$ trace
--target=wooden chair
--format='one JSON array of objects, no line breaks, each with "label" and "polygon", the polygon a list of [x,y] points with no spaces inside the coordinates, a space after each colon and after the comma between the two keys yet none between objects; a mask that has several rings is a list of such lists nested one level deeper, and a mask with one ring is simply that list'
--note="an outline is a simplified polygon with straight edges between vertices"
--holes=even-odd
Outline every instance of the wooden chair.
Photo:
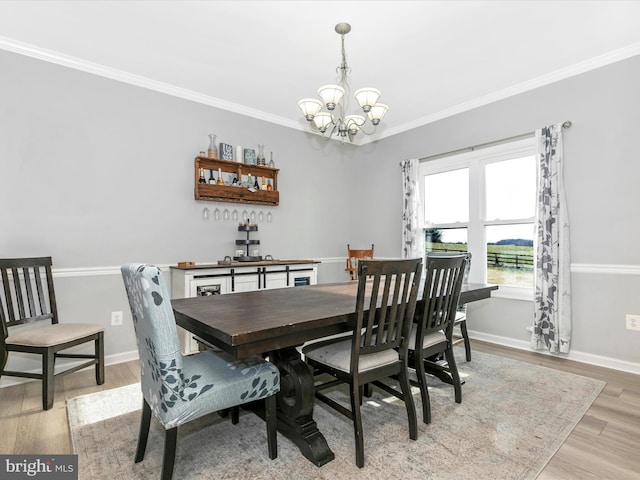
[{"label": "wooden chair", "polygon": [[[2,326],[2,334],[0,338],[0,375],[37,379],[42,381],[42,398],[44,410],[52,409],[54,400],[54,380],[57,376],[73,372],[94,365],[96,382],[100,385],[104,383],[104,328],[98,324],[80,323],[59,323],[51,268],[52,264],[51,257],[31,258],[0,259],[0,269],[3,287],[0,297],[0,322]],[[21,352],[40,355],[42,360],[42,373],[37,373],[5,370],[9,352]],[[91,359],[58,373],[54,373],[57,358]],[[95,354],[82,354],[60,353],[62,350],[93,341],[95,345]]]},{"label": "wooden chair", "polygon": [[[415,312],[415,308],[422,267],[420,259],[407,260],[361,260],[358,266],[358,287],[353,335],[346,338],[334,338],[309,344],[302,349],[308,364],[318,373],[327,373],[332,376],[333,380],[315,385],[315,396],[353,421],[356,446],[356,463],[361,469],[364,465],[364,446],[362,421],[360,409],[365,385],[372,384],[404,401],[409,421],[409,435],[412,440],[417,440],[417,424],[415,408],[409,382],[406,359],[407,353],[406,337]],[[342,383],[350,385],[350,396],[351,410],[321,392]],[[394,389],[380,380],[398,376],[401,390]],[[376,308],[380,305],[389,307]]]},{"label": "wooden chair", "polygon": [[[427,255],[426,273],[422,301],[416,310],[415,321],[411,327],[408,343],[408,366],[415,369],[421,393],[423,409],[423,423],[431,423],[431,411],[425,371],[432,372],[454,386],[456,404],[461,402],[461,383],[454,356],[452,338],[456,312],[463,280],[466,261],[465,255],[436,256]],[[446,361],[441,360],[443,353]]]},{"label": "wooden chair", "polygon": [[346,266],[345,271],[349,272],[352,281],[353,280],[357,279],[358,268],[358,264],[360,260],[373,259],[374,253],[374,244],[371,245],[371,249],[351,249],[349,244],[347,244],[348,253],[346,261]]},{"label": "wooden chair", "polygon": [[[129,264],[120,267],[132,313],[137,340],[141,369],[141,387],[143,395],[142,417],[135,460],[136,464],[144,459],[152,412],[165,430],[165,440],[161,478],[167,480],[172,479],[177,443],[177,430],[179,426],[212,412],[232,410],[232,423],[238,422],[238,405],[264,399],[269,459],[277,458],[276,413],[276,394],[280,388],[279,370],[273,364],[258,357],[236,359],[224,353],[207,350],[186,356],[182,355],[171,302],[161,271],[156,266],[140,264]],[[210,442],[214,443],[218,440],[213,435]]]},{"label": "wooden chair", "polygon": [[[453,345],[456,345],[460,343],[464,343],[466,361],[471,362],[471,347],[466,324],[467,316],[467,306],[465,304],[457,306],[456,316],[454,322],[454,327],[458,327],[461,333],[453,339]],[[468,283],[469,279],[471,259],[472,255],[469,251],[464,253],[466,260],[463,283]],[[453,252],[428,252],[427,256],[435,257],[442,256],[449,256],[453,254]]]}]

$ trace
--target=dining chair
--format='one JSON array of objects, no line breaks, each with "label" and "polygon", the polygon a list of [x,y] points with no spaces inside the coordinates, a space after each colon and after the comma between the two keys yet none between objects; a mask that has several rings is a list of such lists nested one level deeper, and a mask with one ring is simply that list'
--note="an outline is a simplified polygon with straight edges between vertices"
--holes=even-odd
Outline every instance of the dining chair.
[{"label": "dining chair", "polygon": [[141,264],[127,264],[120,267],[132,314],[140,360],[143,401],[141,423],[135,460],[136,464],[144,459],[152,412],[165,431],[165,440],[161,480],[168,480],[172,478],[176,454],[178,427],[212,412],[227,410],[232,410],[233,423],[237,423],[237,406],[264,399],[269,459],[277,458],[276,415],[276,395],[280,387],[279,371],[273,364],[258,357],[236,359],[224,353],[207,350],[186,356],[182,355],[171,301],[161,272],[156,266]]},{"label": "dining chair", "polygon": [[[417,440],[417,426],[416,413],[408,377],[406,337],[415,312],[419,283],[422,270],[421,259],[403,260],[361,260],[358,265],[358,286],[352,335],[348,338],[340,337],[308,344],[302,350],[307,362],[317,374],[326,373],[333,377],[331,381],[319,382],[314,387],[316,397],[353,421],[356,447],[356,463],[361,469],[364,465],[364,444],[361,408],[364,385],[372,384],[404,401],[409,423],[409,435],[411,440]],[[327,395],[323,391],[343,383],[349,385],[351,410]],[[389,377],[399,378],[400,392],[382,381]]]},{"label": "dining chair", "polygon": [[[416,309],[415,320],[412,324],[408,340],[408,367],[415,369],[418,384],[420,388],[423,408],[423,423],[431,423],[431,412],[426,375],[427,369],[454,385],[455,402],[460,404],[462,399],[461,382],[454,356],[452,339],[457,307],[463,280],[466,261],[465,254],[459,255],[441,255],[437,256],[427,255],[426,262],[424,288],[421,301]],[[445,361],[441,361],[443,354]]]},{"label": "dining chair", "polygon": [[371,249],[351,249],[349,244],[347,244],[347,248],[348,252],[346,262],[346,266],[345,271],[349,272],[351,280],[356,280],[358,272],[358,264],[360,260],[373,259],[374,255],[374,244],[371,245]]},{"label": "dining chair", "polygon": [[[465,350],[465,357],[467,362],[471,362],[471,347],[467,327],[467,304],[458,305],[454,322],[454,327],[458,327],[460,331],[459,336],[453,339],[453,346],[463,342]],[[463,284],[468,284],[469,280],[472,252],[464,252],[466,260],[463,279]],[[428,252],[427,256],[435,257],[440,256],[450,256],[454,252]],[[454,329],[454,336],[456,334]]]},{"label": "dining chair", "polygon": [[[101,325],[89,323],[59,323],[52,271],[52,257],[24,258],[0,259],[0,270],[3,288],[0,294],[0,322],[2,326],[2,335],[0,335],[0,375],[37,379],[42,381],[42,403],[44,411],[51,409],[54,402],[55,377],[77,371],[95,365],[95,377],[98,385],[104,384],[104,329]],[[41,372],[5,370],[9,352],[18,352],[41,355]],[[61,351],[94,341],[94,354],[71,353]],[[78,359],[85,360],[61,371],[55,373],[56,362],[57,358]]]}]

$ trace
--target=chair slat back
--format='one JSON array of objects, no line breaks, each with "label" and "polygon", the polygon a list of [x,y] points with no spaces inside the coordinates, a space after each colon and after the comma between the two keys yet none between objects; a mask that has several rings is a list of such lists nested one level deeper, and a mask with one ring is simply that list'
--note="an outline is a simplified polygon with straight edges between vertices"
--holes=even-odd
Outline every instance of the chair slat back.
[{"label": "chair slat back", "polygon": [[422,269],[421,259],[411,259],[407,260],[364,260],[359,263],[358,272],[359,282],[356,303],[356,322],[353,339],[352,371],[357,371],[357,365],[361,356],[399,347],[407,333],[407,327],[413,319]]},{"label": "chair slat back", "polygon": [[374,244],[371,245],[371,249],[351,249],[349,244],[347,244],[348,253],[347,257],[346,266],[345,270],[349,272],[351,276],[351,279],[357,279],[358,265],[361,260],[373,259],[374,255]]},{"label": "chair slat back", "polygon": [[[51,268],[52,262],[50,257],[0,259],[0,276],[2,280],[2,289],[0,293],[0,319],[3,326],[4,339],[8,334],[7,328],[11,326],[46,320],[52,323],[58,323],[57,309]],[[47,282],[43,284],[43,276]]]},{"label": "chair slat back", "polygon": [[427,255],[425,280],[421,306],[417,309],[416,316],[418,323],[417,335],[420,339],[427,334],[442,330],[447,334],[447,338],[451,338],[452,331],[464,276],[466,261],[465,254],[460,255],[438,256]]}]

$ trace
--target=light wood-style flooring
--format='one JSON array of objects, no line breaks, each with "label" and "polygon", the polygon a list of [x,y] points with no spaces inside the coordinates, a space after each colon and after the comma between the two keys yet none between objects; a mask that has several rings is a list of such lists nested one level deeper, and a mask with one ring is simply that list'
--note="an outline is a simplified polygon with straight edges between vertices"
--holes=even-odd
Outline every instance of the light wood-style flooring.
[{"label": "light wood-style flooring", "polygon": [[[589,365],[554,357],[473,341],[473,349],[521,361],[544,366],[606,381],[607,385],[574,430],[539,476],[537,480],[640,480],[640,376]],[[65,400],[92,392],[119,387],[139,381],[139,368],[137,360],[107,367],[105,385],[96,386],[93,369],[57,378],[54,407],[48,411],[42,411],[41,382],[30,382],[0,389],[0,452],[24,454],[72,453],[68,427]]]}]

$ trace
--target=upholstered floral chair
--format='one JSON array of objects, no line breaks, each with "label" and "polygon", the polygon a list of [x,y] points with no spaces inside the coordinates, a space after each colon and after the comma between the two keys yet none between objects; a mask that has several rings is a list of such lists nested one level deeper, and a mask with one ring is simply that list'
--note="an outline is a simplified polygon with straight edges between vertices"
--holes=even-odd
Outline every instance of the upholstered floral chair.
[{"label": "upholstered floral chair", "polygon": [[[161,478],[167,480],[172,478],[177,442],[177,427],[212,412],[233,408],[246,403],[262,399],[266,401],[267,436],[269,456],[272,460],[277,457],[275,395],[279,391],[280,383],[279,371],[275,366],[259,357],[237,359],[220,352],[205,351],[187,356],[182,355],[169,295],[161,272],[156,266],[142,264],[128,264],[122,266],[121,270],[132,313],[140,360],[143,401],[142,417],[135,462],[141,462],[144,457],[152,413],[165,429],[165,445]],[[211,436],[212,445],[218,440]]]}]

